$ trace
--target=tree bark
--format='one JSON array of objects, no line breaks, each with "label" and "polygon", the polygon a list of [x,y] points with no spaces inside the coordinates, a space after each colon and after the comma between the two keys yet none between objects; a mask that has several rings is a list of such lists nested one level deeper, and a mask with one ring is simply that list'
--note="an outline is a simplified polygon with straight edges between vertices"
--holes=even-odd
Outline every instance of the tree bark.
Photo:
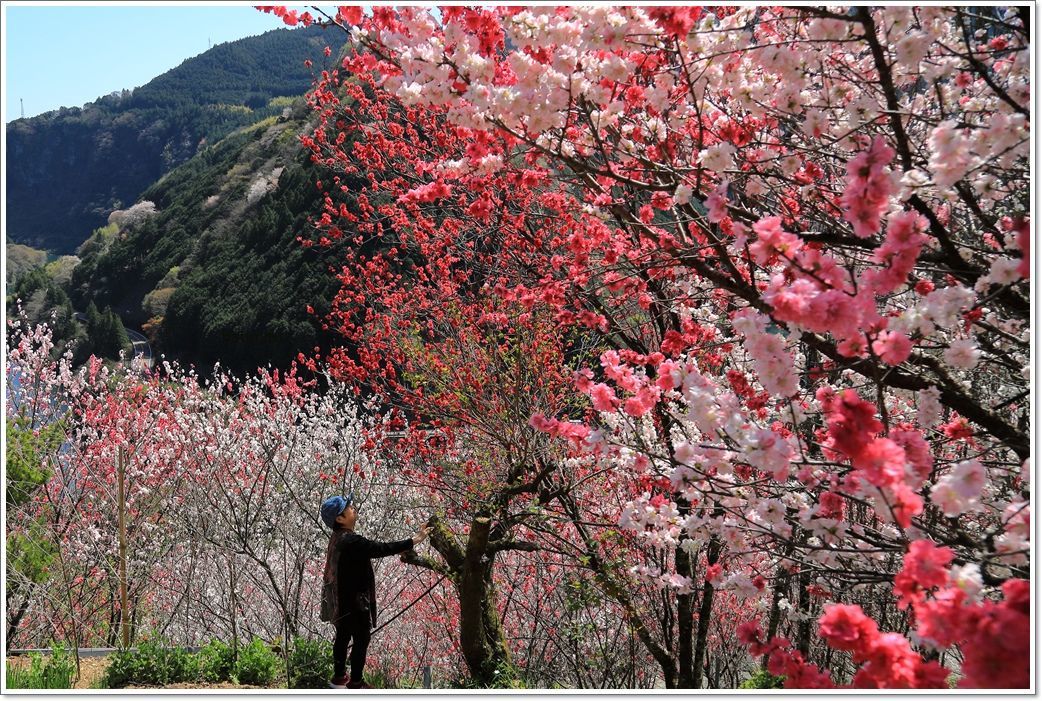
[{"label": "tree bark", "polygon": [[8,649],[12,648],[14,636],[21,622],[30,605],[33,586],[31,583],[16,611],[7,623],[6,642]]},{"label": "tree bark", "polygon": [[479,515],[472,522],[458,579],[458,589],[460,601],[460,645],[472,679],[483,685],[492,685],[504,680],[495,678],[504,674],[510,663],[510,656],[496,606],[495,586],[492,580],[493,558],[488,552],[491,518]]},{"label": "tree bark", "polygon": [[[701,688],[708,638],[714,595],[714,586],[707,580],[704,585],[698,620],[693,667],[692,688]],[[707,565],[713,565],[718,561],[721,550],[720,540],[714,535],[709,542],[707,552]]]},{"label": "tree bark", "polygon": [[797,648],[805,659],[809,659],[810,640],[811,636],[810,597],[808,589],[810,585],[810,572],[804,568],[798,575],[798,583],[799,589],[798,596],[799,608],[801,615],[797,628]]},{"label": "tree bark", "polygon": [[[776,578],[773,590],[771,607],[765,640],[769,641],[776,636],[780,618],[780,601],[784,593],[788,588],[788,575],[783,567],[779,567],[776,574]],[[768,661],[768,655],[764,654],[761,659],[761,667],[766,669]]]},{"label": "tree bark", "polygon": [[[676,595],[678,619],[678,688],[695,688],[693,667],[694,663],[693,654],[694,620],[694,592]],[[694,570],[689,554],[679,546],[675,550],[676,571],[681,575],[694,578]],[[690,505],[678,495],[676,499],[679,507],[679,514],[683,518],[689,515]]]},{"label": "tree bark", "polygon": [[431,527],[431,545],[441,555],[443,562],[438,562],[410,551],[403,555],[403,561],[446,575],[452,582],[460,602],[460,647],[472,679],[478,684],[485,686],[501,685],[506,680],[511,660],[497,606],[497,595],[493,579],[494,559],[497,545],[490,542],[491,518],[486,515],[478,515],[472,520],[469,534],[465,545],[459,542],[439,516],[432,516],[428,523]]}]

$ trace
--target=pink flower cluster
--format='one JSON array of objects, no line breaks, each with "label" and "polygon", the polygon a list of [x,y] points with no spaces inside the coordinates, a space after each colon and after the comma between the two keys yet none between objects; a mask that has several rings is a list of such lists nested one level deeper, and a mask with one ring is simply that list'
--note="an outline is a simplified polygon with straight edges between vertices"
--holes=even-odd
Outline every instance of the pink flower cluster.
[{"label": "pink flower cluster", "polygon": [[[963,654],[961,688],[1030,688],[1030,582],[1013,578],[1002,585],[1003,600],[978,602],[956,574],[962,575],[962,568],[950,568],[954,551],[925,540],[912,541],[902,567],[893,584],[901,607],[914,609],[918,637],[933,648],[945,648],[958,644]],[[876,623],[857,605],[835,603],[828,605],[819,620],[819,633],[832,649],[851,652],[853,662],[859,666],[850,685],[855,688],[948,688],[949,671],[934,660],[925,661],[902,634],[881,632]],[[786,688],[835,688],[831,676],[805,661],[800,653],[789,649],[791,643],[783,637],[764,642],[759,623],[755,619],[739,625],[738,638],[754,656],[768,655],[768,672],[786,677]]]},{"label": "pink flower cluster", "polygon": [[[773,318],[814,333],[831,334],[837,339],[840,352],[849,357],[860,356],[867,351],[863,330],[881,322],[875,303],[874,287],[866,285],[855,293],[850,275],[835,258],[822,252],[818,247],[808,246],[796,235],[783,231],[780,217],[767,217],[752,227],[758,238],[749,245],[749,251],[755,263],[768,265],[780,259],[786,264],[784,272],[774,274],[761,297],[772,306]],[[899,259],[903,265],[908,255],[902,255]]]},{"label": "pink flower cluster", "polygon": [[[824,445],[826,451],[848,458],[855,469],[845,477],[844,484],[850,492],[864,491],[862,481],[880,489],[885,497],[893,520],[905,529],[912,524],[910,519],[923,511],[923,500],[916,491],[921,482],[920,475],[908,472],[905,466],[911,463],[905,449],[895,439],[878,436],[884,426],[876,417],[876,404],[860,398],[854,390],[848,389],[836,396],[830,388],[824,387],[817,391],[817,398],[827,418],[828,438]],[[918,443],[909,435],[903,435],[902,439],[910,443]]]},{"label": "pink flower cluster", "polygon": [[1028,688],[1030,684],[1030,582],[1023,579],[1009,579],[1001,587],[1004,598],[1001,602],[986,600],[978,602],[959,579],[951,575],[958,569],[949,567],[954,557],[953,551],[925,540],[911,542],[901,572],[895,577],[894,590],[902,607],[910,607],[914,612],[919,637],[939,649],[958,644],[963,653],[962,678],[958,686],[965,688]]},{"label": "pink flower cluster", "polygon": [[825,607],[825,612],[819,620],[819,632],[832,648],[851,652],[854,663],[861,665],[851,682],[854,688],[947,688],[946,682],[949,672],[936,661],[926,661],[912,649],[908,639],[897,633],[882,633],[874,620],[865,615],[860,606],[854,605],[833,604]]},{"label": "pink flower cluster", "polygon": [[846,167],[846,188],[841,198],[841,203],[844,209],[844,218],[854,226],[854,234],[860,238],[867,238],[879,231],[881,217],[889,205],[889,198],[895,191],[892,181],[889,165],[895,153],[886,143],[884,137],[878,136],[873,139],[870,149],[861,153],[849,162]]},{"label": "pink flower cluster", "polygon": [[[624,412],[630,416],[638,418],[650,412],[662,397],[663,393],[673,389],[676,383],[673,372],[676,363],[668,361],[662,353],[656,352],[645,356],[628,351],[611,351],[601,354],[601,365],[607,378],[614,382],[618,388],[631,395],[621,400],[613,388],[604,382],[593,383],[586,374],[579,374],[577,388],[590,397],[596,411],[609,412],[615,411],[621,406]],[[644,368],[649,365],[657,369],[657,377],[653,380],[648,377]]]},{"label": "pink flower cluster", "polygon": [[760,381],[770,394],[780,397],[791,397],[799,390],[795,359],[786,349],[785,340],[780,334],[767,332],[768,318],[748,308],[736,314],[733,320],[734,327],[744,336],[746,349],[753,361]]},{"label": "pink flower cluster", "polygon": [[888,220],[887,232],[885,241],[873,254],[873,261],[886,267],[867,271],[863,277],[865,285],[877,295],[887,294],[896,290],[906,282],[915,265],[921,250],[927,238],[922,232],[925,227],[925,220],[915,212],[903,211],[891,215]]}]

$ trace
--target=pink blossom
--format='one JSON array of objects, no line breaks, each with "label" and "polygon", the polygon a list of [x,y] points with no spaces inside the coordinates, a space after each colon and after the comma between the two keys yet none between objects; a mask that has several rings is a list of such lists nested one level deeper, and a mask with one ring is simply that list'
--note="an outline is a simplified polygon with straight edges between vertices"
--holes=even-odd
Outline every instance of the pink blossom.
[{"label": "pink blossom", "polygon": [[903,449],[907,463],[906,476],[915,486],[920,485],[928,479],[933,469],[934,461],[929,445],[923,436],[920,430],[908,429],[895,429],[890,431],[889,438]]},{"label": "pink blossom", "polygon": [[857,458],[883,428],[882,422],[875,418],[876,407],[873,403],[863,400],[852,389],[847,389],[840,395],[828,411],[828,425],[833,447],[852,459]]},{"label": "pink blossom", "polygon": [[1030,254],[1031,242],[1029,221],[1026,219],[1021,219],[1015,224],[1016,238],[1015,244],[1021,253],[1020,265],[1018,269],[1021,278],[1026,279],[1030,278]]},{"label": "pink blossom", "polygon": [[949,547],[940,547],[928,540],[917,540],[910,543],[901,570],[894,578],[894,591],[898,598],[900,607],[904,608],[918,600],[923,590],[946,585],[949,579],[948,568],[955,554]]},{"label": "pink blossom", "polygon": [[889,438],[874,438],[866,443],[852,458],[852,464],[865,475],[866,479],[872,484],[881,487],[903,482],[906,458],[904,450]]},{"label": "pink blossom", "polygon": [[775,255],[779,254],[787,258],[793,258],[803,245],[801,240],[798,236],[784,231],[781,225],[781,216],[772,216],[760,220],[752,227],[758,238],[749,245],[749,250],[755,262],[761,265],[767,265],[769,260]]},{"label": "pink blossom", "polygon": [[596,383],[590,389],[589,394],[593,402],[594,408],[598,411],[607,412],[611,412],[617,409],[619,401],[613,389],[604,383]]},{"label": "pink blossom", "polygon": [[883,331],[872,344],[872,350],[885,363],[892,366],[898,365],[905,361],[910,356],[912,349],[912,342],[904,333],[893,331]]},{"label": "pink blossom", "polygon": [[981,353],[972,339],[956,339],[949,344],[949,348],[944,351],[943,356],[946,363],[953,367],[961,369],[971,369],[976,366]]},{"label": "pink blossom", "polygon": [[655,405],[659,396],[657,388],[653,386],[643,386],[638,390],[637,394],[627,399],[624,404],[624,409],[627,414],[634,417],[641,417],[650,411]]},{"label": "pink blossom", "polygon": [[853,225],[855,235],[861,238],[866,238],[879,231],[881,216],[888,206],[893,187],[888,166],[895,153],[886,143],[884,137],[878,136],[873,139],[870,149],[862,152],[849,162],[846,167],[847,180],[841,203],[844,209],[844,218]]},{"label": "pink blossom", "polygon": [[963,130],[956,128],[956,121],[946,120],[935,127],[928,140],[931,155],[929,163],[935,185],[942,190],[947,190],[965,176],[970,166],[970,143]]},{"label": "pink blossom", "polygon": [[705,202],[708,212],[707,218],[712,223],[720,223],[727,215],[727,196],[728,180],[722,179],[718,187],[714,189]]},{"label": "pink blossom", "polygon": [[669,209],[673,204],[673,199],[667,192],[657,191],[652,196],[651,205],[654,209],[663,210]]},{"label": "pink blossom", "polygon": [[905,211],[890,215],[888,222],[886,240],[873,254],[873,260],[886,267],[867,271],[864,276],[865,285],[878,295],[892,292],[904,284],[915,265],[927,237],[921,233],[925,225],[925,220],[915,212]]},{"label": "pink blossom", "polygon": [[1030,688],[1030,656],[1031,644],[1030,601],[1031,583],[1023,579],[1009,579],[1002,586],[1005,599],[1002,603],[985,602],[966,623],[969,630],[966,642],[962,647],[964,651],[963,676],[959,687],[996,689],[1005,688]]},{"label": "pink blossom", "polygon": [[968,611],[965,607],[967,603],[967,594],[958,588],[950,587],[937,592],[932,598],[925,599],[915,605],[915,614],[917,625],[916,634],[940,647],[949,647],[965,635],[964,629]]},{"label": "pink blossom", "polygon": [[832,604],[825,607],[825,611],[819,620],[819,633],[835,649],[855,652],[864,650],[870,642],[879,633],[875,622],[865,614],[859,605]]}]

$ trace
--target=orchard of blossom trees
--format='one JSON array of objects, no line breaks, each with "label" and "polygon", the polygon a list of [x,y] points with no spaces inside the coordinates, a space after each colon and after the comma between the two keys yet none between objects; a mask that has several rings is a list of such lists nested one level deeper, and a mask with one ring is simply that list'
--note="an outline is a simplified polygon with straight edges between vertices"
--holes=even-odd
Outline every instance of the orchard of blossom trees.
[{"label": "orchard of blossom trees", "polygon": [[288,24],[324,22],[348,42],[339,69],[323,73],[310,94],[315,127],[300,138],[320,166],[325,205],[299,240],[307,247],[347,238],[356,245],[337,273],[341,290],[325,323],[342,331],[346,345],[301,358],[293,372],[203,383],[174,366],[144,377],[52,360],[46,329],[21,329],[10,346],[9,366],[18,369],[22,428],[61,426],[62,445],[32,440],[54,474],[35,498],[8,513],[8,525],[50,544],[51,578],[17,583],[27,608],[8,630],[8,642],[59,629],[66,639],[116,639],[125,620],[193,640],[258,631],[270,638],[322,634],[315,601],[322,537],[315,508],[321,496],[352,482],[364,495],[362,526],[387,538],[422,520],[434,525],[430,547],[379,565],[386,614],[418,602],[374,639],[373,655],[400,677],[427,663],[468,684],[592,687],[732,688],[752,676],[791,688],[1031,688],[1030,17],[1027,7],[600,7],[340,8],[335,15],[264,6]]}]

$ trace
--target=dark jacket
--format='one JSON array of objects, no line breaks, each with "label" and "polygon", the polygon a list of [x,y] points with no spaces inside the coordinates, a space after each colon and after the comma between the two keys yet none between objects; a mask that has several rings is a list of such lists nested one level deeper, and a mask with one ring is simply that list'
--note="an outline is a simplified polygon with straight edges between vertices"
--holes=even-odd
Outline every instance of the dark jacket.
[{"label": "dark jacket", "polygon": [[391,542],[379,542],[370,540],[352,531],[339,529],[332,534],[327,552],[327,571],[334,576],[337,608],[334,619],[351,614],[368,613],[374,627],[377,619],[375,580],[371,559],[385,557],[405,552],[413,547],[412,538]]}]

